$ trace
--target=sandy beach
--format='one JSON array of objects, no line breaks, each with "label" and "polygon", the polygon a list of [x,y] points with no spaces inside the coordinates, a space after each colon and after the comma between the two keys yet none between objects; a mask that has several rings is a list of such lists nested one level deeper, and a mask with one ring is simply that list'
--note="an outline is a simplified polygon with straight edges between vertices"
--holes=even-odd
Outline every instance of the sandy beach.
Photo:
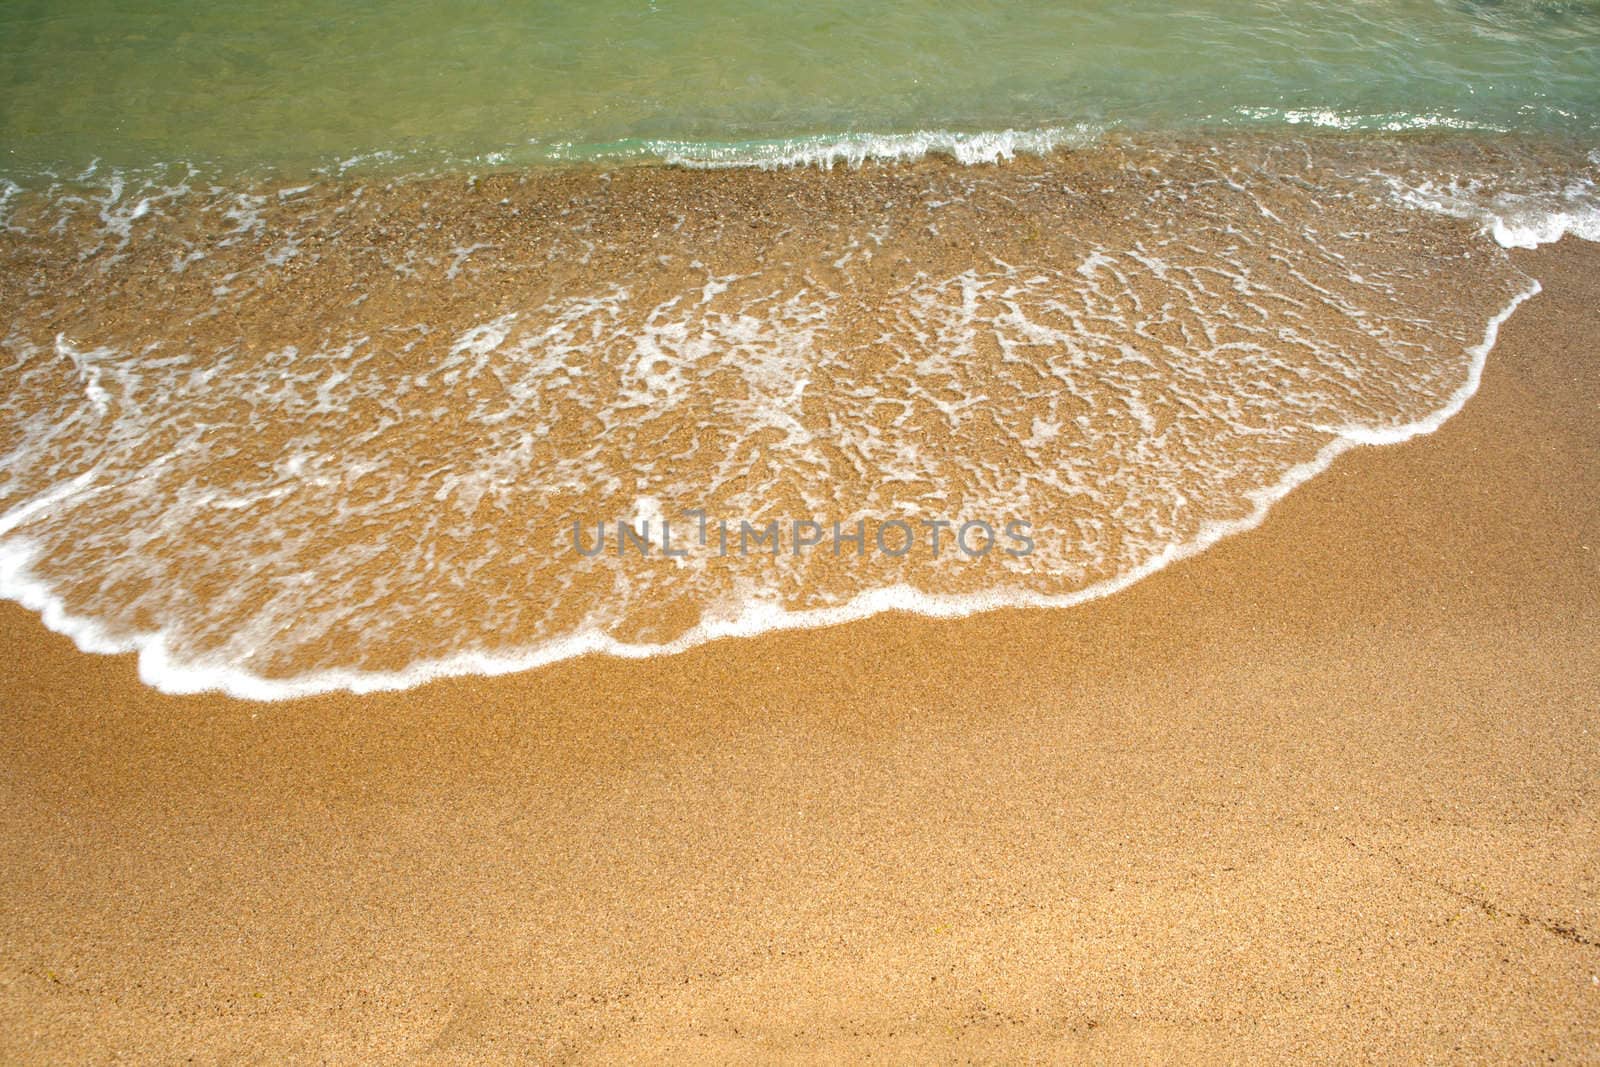
[{"label": "sandy beach", "polygon": [[273,703],[166,697],[138,682],[133,657],[87,657],[14,604],[0,610],[7,655],[0,664],[0,1062],[175,1062],[1051,1061],[1081,1059],[1570,1062],[1600,1061],[1600,478],[1599,251],[1569,240],[1516,260],[1545,287],[1506,323],[1476,398],[1438,433],[1394,447],[1357,449],[1279,504],[1265,524],[1102,601],[1069,611],[1007,610],[949,622],[886,615],[833,629],[780,633],[637,662],[589,657],[506,678],[445,681],[400,694]]}]

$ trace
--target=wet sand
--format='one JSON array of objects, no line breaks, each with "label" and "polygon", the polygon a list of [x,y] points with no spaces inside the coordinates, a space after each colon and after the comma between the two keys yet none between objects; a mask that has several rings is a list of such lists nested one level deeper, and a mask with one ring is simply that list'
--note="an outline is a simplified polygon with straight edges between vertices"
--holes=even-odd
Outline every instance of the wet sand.
[{"label": "wet sand", "polygon": [[[1350,137],[1302,142],[1261,139],[1120,143],[984,168],[938,160],[826,170],[555,169],[295,187],[226,187],[173,195],[122,227],[107,224],[101,204],[60,190],[30,193],[0,245],[0,307],[15,308],[1,344],[8,388],[0,390],[1,510],[36,509],[0,522],[0,589],[37,606],[45,595],[98,628],[101,652],[160,633],[158,689],[264,699],[336,691],[356,671],[367,690],[444,675],[499,673],[596,651],[660,652],[826,612],[835,624],[888,607],[946,617],[978,605],[1058,607],[1244,524],[1343,444],[1433,427],[1464,400],[1488,328],[1533,287],[1467,220],[1406,207],[1375,169],[1387,159],[1429,175],[1487,175],[1533,190],[1581,169],[1563,145]],[[623,520],[662,550],[623,547]]]},{"label": "wet sand", "polygon": [[1279,505],[1265,524],[1111,598],[1076,610],[999,612],[948,623],[887,616],[828,630],[776,634],[637,663],[588,658],[502,679],[447,681],[398,695],[267,704],[163,696],[137,682],[132,657],[84,657],[18,607],[5,605],[0,805],[0,1061],[429,1062],[928,1058],[1007,1062],[1072,1058],[1591,1061],[1600,1055],[1600,368],[1600,252],[1571,242],[1517,258],[1546,288],[1506,323],[1478,396],[1437,434],[1392,448],[1356,450]]}]

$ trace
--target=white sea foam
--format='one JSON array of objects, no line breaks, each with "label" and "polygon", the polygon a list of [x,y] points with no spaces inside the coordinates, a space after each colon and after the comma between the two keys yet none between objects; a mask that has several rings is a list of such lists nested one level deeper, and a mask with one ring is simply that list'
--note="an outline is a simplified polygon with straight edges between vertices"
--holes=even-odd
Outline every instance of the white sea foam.
[{"label": "white sea foam", "polygon": [[[1363,260],[1379,233],[1312,232],[1292,211],[1303,185],[1224,171],[1186,192],[1179,211],[1227,210],[1234,221],[1204,247],[1159,215],[1114,210],[1116,242],[1084,237],[1067,257],[989,256],[950,276],[919,269],[861,303],[850,270],[877,271],[867,247],[903,257],[903,233],[854,228],[813,259],[828,271],[715,260],[685,281],[567,290],[467,319],[351,321],[351,337],[316,336],[257,355],[243,346],[172,354],[75,335],[7,340],[17,391],[58,407],[0,401],[20,440],[0,471],[0,595],[26,605],[88,652],[137,652],[141,679],[167,693],[218,690],[247,700],[401,689],[441,677],[514,672],[589,653],[641,658],[775,630],[835,625],[891,610],[948,618],[1005,607],[1065,607],[1108,595],[1263,519],[1275,502],[1354,446],[1390,444],[1436,430],[1473,396],[1501,324],[1539,285],[1485,273],[1510,299],[1487,323],[1470,310],[1446,325],[1416,313],[1425,286],[1403,256]],[[1039,551],[1039,574],[1012,572],[969,592],[931,592],[884,574],[821,605],[794,607],[810,576],[798,562],[721,578],[696,558],[646,574],[604,557],[590,569],[603,594],[575,617],[554,616],[576,576],[551,572],[534,587],[507,583],[535,561],[514,536],[464,551],[461,546],[528,494],[599,493],[609,522],[626,521],[660,549],[667,516],[712,494],[752,518],[780,506],[826,513],[839,478],[859,494],[840,517],[908,515],[956,501],[955,514],[1059,519],[1077,540]],[[496,651],[408,654],[399,669],[346,663],[273,671],[275,652],[355,629],[376,647],[434,619],[461,623],[468,648],[512,627],[544,636]],[[188,261],[244,295],[283,267],[296,235],[274,232],[265,198],[212,197],[231,262]],[[1514,234],[1512,216],[1483,214],[1484,187],[1442,192],[1388,183],[1404,203]],[[962,175],[932,196],[907,198],[916,229],[930,212],[955,233],[965,210],[984,223],[982,175]],[[453,293],[464,255],[493,246],[443,238],[434,256],[407,245],[390,257]],[[665,640],[627,636],[631,612],[686,596],[700,607],[699,622]],[[132,236],[155,201],[120,190],[90,201],[117,239]],[[1549,227],[1593,237],[1587,222],[1568,223],[1589,187],[1561,188]],[[592,428],[581,442],[551,443],[557,423],[575,407]],[[1154,166],[1126,203],[1153,203],[1167,178]],[[260,430],[284,430],[287,441],[258,449]],[[169,422],[180,431],[151,452]]]},{"label": "white sea foam", "polygon": [[[47,628],[71,638],[85,653],[137,652],[140,679],[160,691],[176,695],[215,691],[246,700],[273,701],[340,691],[361,694],[409,689],[441,678],[513,674],[592,653],[632,659],[679,653],[715,640],[754,637],[771,632],[841,625],[893,610],[935,618],[954,618],[1006,608],[1066,608],[1110,596],[1229,537],[1260,526],[1276,502],[1327,469],[1339,455],[1357,446],[1393,444],[1435,431],[1463,407],[1479,387],[1484,366],[1502,325],[1522,302],[1541,291],[1535,280],[1490,319],[1481,342],[1470,349],[1471,367],[1467,379],[1442,407],[1413,422],[1384,429],[1350,425],[1311,459],[1286,470],[1274,483],[1250,492],[1250,512],[1235,520],[1206,524],[1194,538],[1169,546],[1121,575],[1064,595],[1045,595],[1021,589],[996,589],[961,595],[937,595],[902,585],[866,590],[842,605],[791,612],[764,598],[746,602],[728,617],[706,619],[669,643],[630,643],[590,629],[511,655],[466,653],[416,662],[398,671],[321,670],[288,679],[262,678],[232,663],[196,661],[174,657],[165,634],[159,631],[114,636],[96,619],[69,614],[47,584],[34,577],[29,568],[34,553],[26,541],[0,542],[0,595],[39,613]],[[661,502],[642,497],[631,519],[642,526],[661,517]],[[0,516],[0,533],[16,524]]]},{"label": "white sea foam", "polygon": [[1531,249],[1571,235],[1587,241],[1600,241],[1600,187],[1593,176],[1565,177],[1527,177],[1508,188],[1504,182],[1479,178],[1457,179],[1412,179],[1387,174],[1383,177],[1400,201],[1421,210],[1474,221],[1501,247]]},{"label": "white sea foam", "polygon": [[815,166],[825,168],[840,164],[857,168],[867,162],[914,161],[930,155],[944,155],[966,165],[995,163],[1022,155],[1044,156],[1060,148],[1082,147],[1097,142],[1103,130],[1085,123],[1067,127],[971,132],[936,130],[891,134],[848,134],[730,143],[667,141],[644,141],[644,153],[669,164],[696,169],[778,168]]},{"label": "white sea foam", "polygon": [[1454,115],[1434,112],[1370,112],[1333,108],[1299,108],[1239,107],[1233,114],[1252,123],[1275,124],[1280,122],[1292,126],[1306,126],[1345,131],[1365,131],[1398,132],[1441,130],[1494,133],[1505,132],[1505,127]]},{"label": "white sea foam", "polygon": [[23,190],[22,186],[15,182],[7,179],[0,179],[0,232],[11,229],[9,219],[11,204]]}]

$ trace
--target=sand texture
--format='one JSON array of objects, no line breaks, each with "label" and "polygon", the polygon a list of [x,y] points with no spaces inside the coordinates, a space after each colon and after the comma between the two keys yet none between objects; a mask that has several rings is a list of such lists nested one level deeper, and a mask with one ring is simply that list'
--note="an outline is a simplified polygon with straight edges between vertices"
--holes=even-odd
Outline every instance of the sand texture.
[{"label": "sand texture", "polygon": [[1545,288],[1507,323],[1476,398],[1438,433],[1396,447],[1359,449],[1279,504],[1266,523],[1106,600],[1071,610],[1007,610],[949,622],[890,615],[825,630],[780,633],[633,663],[591,656],[500,679],[447,681],[399,694],[256,704],[216,697],[168,698],[139,683],[132,657],[89,657],[7,604],[0,687],[0,1063],[203,1062],[1049,1061],[1083,1059],[1568,1062],[1600,1061],[1600,360],[1600,252],[1570,241],[1517,259]]}]

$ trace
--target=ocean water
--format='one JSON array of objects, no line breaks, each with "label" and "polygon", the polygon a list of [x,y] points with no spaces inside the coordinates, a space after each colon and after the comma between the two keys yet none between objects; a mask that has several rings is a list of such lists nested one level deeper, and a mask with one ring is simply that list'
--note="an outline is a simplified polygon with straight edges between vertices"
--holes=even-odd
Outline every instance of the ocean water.
[{"label": "ocean water", "polygon": [[734,144],[781,157],[786,143],[929,131],[1234,129],[1313,124],[1363,129],[1541,130],[1588,136],[1600,128],[1600,8],[1587,0],[1271,0],[1000,2],[996,0],[782,3],[771,0],[595,0],[581,4],[490,0],[465,7],[414,2],[171,2],[136,5],[88,0],[68,4],[9,2],[0,14],[0,138],[10,167],[80,167],[95,159],[120,167],[169,160],[308,166],[385,152],[433,160],[503,159],[509,162],[708,152],[718,159]]},{"label": "ocean water", "polygon": [[1469,401],[1503,320],[1539,289],[1509,252],[1571,235],[1600,240],[1600,4],[1520,2],[688,5],[657,2],[574,5],[274,5],[8,5],[0,19],[0,589],[91,652],[138,652],[144,680],[172,693],[216,688],[249,699],[411,686],[442,675],[515,671],[590,652],[635,656],[892,610],[950,616],[1009,605],[1065,607],[1108,594],[1265,517],[1272,504],[1353,447],[1396,443],[1436,428]]}]

